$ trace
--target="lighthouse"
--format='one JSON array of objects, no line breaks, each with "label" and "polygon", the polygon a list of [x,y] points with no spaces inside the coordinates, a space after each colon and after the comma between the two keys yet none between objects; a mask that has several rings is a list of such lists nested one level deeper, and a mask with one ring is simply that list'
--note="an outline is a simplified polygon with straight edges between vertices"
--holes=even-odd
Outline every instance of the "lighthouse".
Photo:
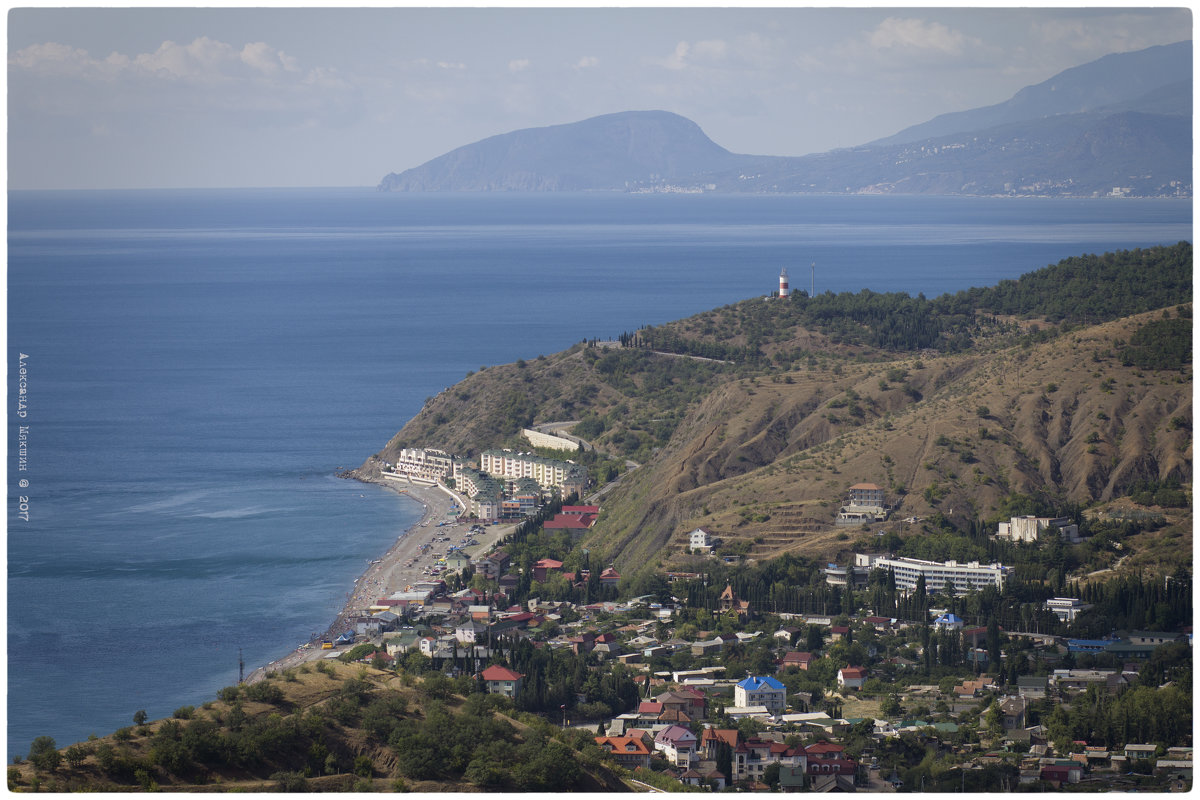
[{"label": "lighthouse", "polygon": [[789,296],[789,292],[788,277],[786,267],[784,267],[781,271],[779,278],[779,290],[778,294],[780,298],[785,298]]}]

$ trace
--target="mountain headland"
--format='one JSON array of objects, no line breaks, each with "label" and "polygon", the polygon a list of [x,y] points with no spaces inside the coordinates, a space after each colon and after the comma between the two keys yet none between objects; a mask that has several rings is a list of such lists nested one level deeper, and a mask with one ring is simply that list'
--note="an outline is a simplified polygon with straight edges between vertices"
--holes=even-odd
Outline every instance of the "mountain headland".
[{"label": "mountain headland", "polygon": [[[844,557],[859,542],[833,523],[846,487],[865,481],[884,486],[897,505],[888,528],[904,532],[903,518],[934,518],[959,531],[994,523],[1025,501],[1041,507],[1101,506],[1119,500],[1141,481],[1192,481],[1192,379],[1190,375],[1190,244],[1069,259],[989,289],[974,289],[931,299],[868,293],[746,300],[664,326],[636,331],[604,345],[583,343],[557,354],[484,369],[438,395],[357,472],[371,481],[402,447],[433,446],[467,458],[489,447],[521,446],[520,431],[537,423],[568,419],[603,455],[588,454],[595,476],[623,476],[605,497],[605,513],[586,537],[586,546],[626,571],[663,570],[686,563],[685,534],[698,527],[715,530],[758,559],[800,550],[814,558]],[[1190,528],[1183,523],[1181,544],[1190,542]],[[1145,552],[1129,566],[1156,558]]]},{"label": "mountain headland", "polygon": [[412,169],[386,175],[378,185],[382,191],[556,191],[947,194],[1043,196],[1191,196],[1192,124],[1191,41],[1129,53],[1113,54],[1066,71],[1038,85],[1027,87],[1002,104],[947,114],[861,146],[798,157],[733,154],[708,138],[695,122],[667,111],[632,111],[610,114],[573,123],[500,134],[459,148]]},{"label": "mountain headland", "polygon": [[[936,519],[949,530],[968,531],[1003,520],[1015,508],[1091,508],[1101,515],[1143,481],[1191,482],[1191,245],[1073,258],[1010,282],[929,300],[868,292],[750,299],[601,344],[583,342],[561,353],[481,370],[436,396],[356,475],[370,480],[405,447],[436,447],[469,459],[488,447],[526,447],[519,431],[537,423],[572,419],[575,433],[592,442],[599,452],[584,454],[595,478],[622,477],[604,496],[605,513],[585,537],[585,546],[627,572],[663,570],[689,562],[685,538],[696,526],[715,531],[755,559],[800,551],[813,558],[842,558],[859,545],[857,531],[834,525],[847,486],[866,481],[882,486],[896,505],[886,529],[905,536],[905,519]],[[1168,568],[1173,550],[1144,551],[1128,564]],[[1190,515],[1172,511],[1177,546],[1190,547]]]}]

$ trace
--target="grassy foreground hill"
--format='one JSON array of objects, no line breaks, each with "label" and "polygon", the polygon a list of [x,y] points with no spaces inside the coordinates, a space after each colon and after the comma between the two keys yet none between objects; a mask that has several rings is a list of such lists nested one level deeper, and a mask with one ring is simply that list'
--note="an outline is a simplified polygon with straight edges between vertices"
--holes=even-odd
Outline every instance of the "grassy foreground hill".
[{"label": "grassy foreground hill", "polygon": [[[915,516],[960,530],[991,524],[1011,513],[1056,512],[1111,503],[1143,481],[1190,483],[1192,470],[1191,245],[1187,244],[1073,258],[997,286],[935,298],[870,293],[749,299],[659,327],[622,335],[620,348],[579,345],[561,353],[482,370],[437,396],[359,471],[368,478],[404,446],[433,446],[467,457],[487,447],[516,444],[521,426],[578,419],[575,431],[614,458],[640,463],[604,498],[604,512],[584,544],[626,573],[688,562],[681,552],[687,531],[702,525],[748,556],[766,558],[792,551],[817,559],[847,553],[862,533],[832,524],[849,486],[863,481],[881,485],[897,509],[883,528],[904,537],[920,527],[898,521]],[[1176,546],[1160,551],[1165,565],[1190,552],[1190,504],[1166,515]]]},{"label": "grassy foreground hill", "polygon": [[450,679],[437,672],[422,677],[327,661],[282,672],[260,683],[223,688],[218,699],[199,708],[181,707],[171,719],[144,722],[58,751],[35,744],[31,759],[9,767],[8,784],[11,791],[416,791],[628,791],[612,764],[594,743],[592,731],[561,731],[538,717],[510,712],[511,703],[497,696],[474,692],[471,678]]}]

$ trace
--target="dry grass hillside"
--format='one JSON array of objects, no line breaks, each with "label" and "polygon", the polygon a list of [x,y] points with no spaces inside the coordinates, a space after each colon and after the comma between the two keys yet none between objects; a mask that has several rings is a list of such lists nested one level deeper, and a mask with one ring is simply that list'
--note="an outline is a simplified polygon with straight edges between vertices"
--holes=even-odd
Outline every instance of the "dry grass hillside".
[{"label": "dry grass hillside", "polygon": [[1161,311],[1071,331],[1045,342],[1016,344],[984,354],[931,355],[865,363],[823,361],[816,366],[732,380],[707,396],[678,427],[672,440],[637,481],[614,492],[589,542],[626,567],[656,560],[665,562],[682,551],[687,531],[703,526],[729,541],[748,540],[750,556],[767,557],[787,552],[826,558],[845,548],[846,534],[832,524],[849,486],[859,482],[878,483],[899,506],[892,519],[940,513],[960,525],[972,518],[987,519],[1010,494],[1028,494],[1080,505],[1109,501],[1141,478],[1191,480],[1191,371],[1142,369],[1121,364],[1116,347]]}]

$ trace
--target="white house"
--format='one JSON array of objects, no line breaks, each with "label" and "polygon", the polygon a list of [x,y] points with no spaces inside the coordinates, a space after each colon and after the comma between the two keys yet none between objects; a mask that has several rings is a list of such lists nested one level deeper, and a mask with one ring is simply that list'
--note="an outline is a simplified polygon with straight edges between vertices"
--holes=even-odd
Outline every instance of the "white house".
[{"label": "white house", "polygon": [[839,688],[844,689],[857,689],[862,688],[866,678],[866,668],[850,666],[838,670],[837,679]]},{"label": "white house", "polygon": [[471,620],[458,626],[455,630],[455,637],[458,642],[464,644],[473,644],[477,642],[486,642],[487,638],[487,626],[474,620]]},{"label": "white house", "polygon": [[655,749],[663,753],[664,757],[674,765],[680,767],[688,767],[694,761],[698,760],[697,747],[697,738],[689,729],[679,725],[672,725],[663,729],[655,736],[654,743]]},{"label": "white house", "polygon": [[694,551],[698,550],[705,553],[710,552],[716,539],[708,532],[701,528],[697,528],[689,533],[689,550]]},{"label": "white house", "polygon": [[940,616],[934,621],[933,626],[939,630],[961,630],[964,625],[963,620],[955,614],[948,612]]},{"label": "white house", "polygon": [[1073,622],[1079,613],[1092,607],[1092,604],[1086,604],[1076,598],[1053,598],[1045,601],[1044,607],[1053,613],[1062,621],[1069,624]]},{"label": "white house", "polygon": [[499,665],[491,665],[482,671],[481,678],[485,681],[488,693],[499,694],[512,698],[516,696],[520,691],[524,675]]},{"label": "white house", "polygon": [[758,677],[752,676],[744,679],[735,685],[734,692],[734,704],[738,707],[765,706],[772,715],[781,714],[786,708],[786,689],[784,685],[773,677]]}]

